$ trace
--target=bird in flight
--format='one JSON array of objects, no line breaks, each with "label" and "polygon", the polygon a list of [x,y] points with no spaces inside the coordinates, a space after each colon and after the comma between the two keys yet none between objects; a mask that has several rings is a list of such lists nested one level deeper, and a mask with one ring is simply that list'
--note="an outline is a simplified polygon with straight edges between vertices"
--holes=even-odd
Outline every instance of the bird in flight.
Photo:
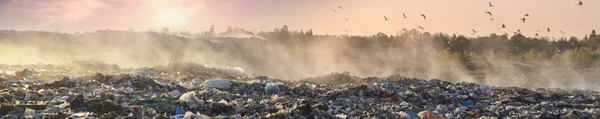
[{"label": "bird in flight", "polygon": [[492,21],[496,18],[491,18],[490,21]]},{"label": "bird in flight", "polygon": [[516,30],[518,31],[516,32],[521,33],[521,30],[519,29]]},{"label": "bird in flight", "polygon": [[350,20],[348,19],[350,18],[345,18],[346,21]]},{"label": "bird in flight", "polygon": [[407,18],[405,14],[403,12],[403,16],[405,20]]},{"label": "bird in flight", "polygon": [[420,29],[423,30],[425,29],[421,26],[417,26],[419,30]]},{"label": "bird in flight", "polygon": [[547,27],[547,32],[551,32],[551,31],[549,27]]},{"label": "bird in flight", "polygon": [[335,13],[338,13],[336,10],[332,9]]},{"label": "bird in flight", "polygon": [[426,20],[426,16],[423,14],[420,15]]},{"label": "bird in flight", "polygon": [[489,7],[494,7],[491,2],[487,2],[489,3]]},{"label": "bird in flight", "polygon": [[563,32],[561,29],[560,32],[561,34],[565,34],[567,32]]},{"label": "bird in flight", "polygon": [[584,3],[580,0],[578,4],[580,6],[584,5],[582,4]]},{"label": "bird in flight", "polygon": [[537,34],[536,32],[535,36],[539,36],[538,32]]},{"label": "bird in flight", "polygon": [[523,15],[527,17],[530,15],[528,14]]},{"label": "bird in flight", "polygon": [[386,22],[388,19],[385,15],[384,18]]},{"label": "bird in flight", "polygon": [[472,29],[473,33],[476,34],[478,32],[476,30]]},{"label": "bird in flight", "polygon": [[336,6],[340,9],[345,9],[339,5]]},{"label": "bird in flight", "polygon": [[526,19],[527,18],[523,18],[521,19],[524,24],[526,20]]},{"label": "bird in flight", "polygon": [[503,23],[501,28],[506,28],[506,27]]},{"label": "bird in flight", "polygon": [[405,32],[408,32],[406,28],[401,29]]},{"label": "bird in flight", "polygon": [[486,12],[484,13],[486,13],[493,17],[492,13],[488,11]]}]

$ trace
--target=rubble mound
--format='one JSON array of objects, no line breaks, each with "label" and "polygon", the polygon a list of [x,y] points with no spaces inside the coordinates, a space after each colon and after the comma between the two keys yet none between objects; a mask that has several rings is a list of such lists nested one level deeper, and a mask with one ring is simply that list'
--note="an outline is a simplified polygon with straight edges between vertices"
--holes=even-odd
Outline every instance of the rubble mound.
[{"label": "rubble mound", "polygon": [[[504,87],[491,86],[465,82],[454,83],[436,79],[426,80],[393,75],[386,77],[368,77],[364,78],[352,76],[347,72],[303,79],[299,81],[289,81],[269,78],[265,76],[255,76],[243,73],[239,70],[225,70],[221,68],[195,67],[173,64],[172,67],[159,67],[155,69],[146,68],[132,71],[136,73],[86,75],[78,77],[65,77],[53,79],[54,82],[41,82],[11,78],[3,78],[0,83],[0,115],[4,118],[62,118],[69,117],[130,118],[290,118],[443,118],[451,119],[456,118],[600,118],[600,95],[594,91],[586,90]],[[31,76],[31,68],[17,73],[13,77]],[[149,73],[138,75],[140,71]]]},{"label": "rubble mound", "polygon": [[335,72],[330,74],[322,76],[306,78],[300,80],[303,82],[309,82],[323,84],[336,84],[353,83],[351,84],[361,83],[360,79],[362,78],[354,76],[353,76],[348,72],[346,72],[340,73]]}]

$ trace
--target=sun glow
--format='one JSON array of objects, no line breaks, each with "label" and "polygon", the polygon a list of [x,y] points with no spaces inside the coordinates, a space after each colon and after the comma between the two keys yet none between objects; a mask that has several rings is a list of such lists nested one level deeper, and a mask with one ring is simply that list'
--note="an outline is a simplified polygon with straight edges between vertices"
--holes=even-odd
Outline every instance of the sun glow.
[{"label": "sun glow", "polygon": [[161,11],[156,14],[157,19],[159,24],[166,27],[178,25],[182,25],[184,23],[185,17],[184,19],[184,14],[178,11],[172,10],[164,10],[166,11]]}]

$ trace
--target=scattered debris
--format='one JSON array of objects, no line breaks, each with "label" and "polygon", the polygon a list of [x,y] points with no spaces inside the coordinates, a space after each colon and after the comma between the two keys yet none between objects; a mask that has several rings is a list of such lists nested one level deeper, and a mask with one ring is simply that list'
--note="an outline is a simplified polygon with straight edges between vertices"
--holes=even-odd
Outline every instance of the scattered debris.
[{"label": "scattered debris", "polygon": [[216,79],[207,80],[205,83],[205,88],[214,88],[224,90],[230,89],[232,84],[229,80],[224,79],[220,78],[216,78]]},{"label": "scattered debris", "polygon": [[[212,118],[371,118],[532,118],[600,118],[600,95],[596,92],[587,90],[535,89],[489,86],[463,82],[455,83],[435,79],[425,80],[394,75],[387,77],[370,77],[364,78],[352,76],[347,72],[303,79],[299,81],[288,81],[276,79],[270,79],[266,76],[240,75],[241,69],[238,73],[218,68],[184,68],[188,70],[193,69],[197,72],[211,72],[204,75],[199,73],[175,71],[162,71],[151,68],[140,68],[124,74],[108,75],[94,72],[80,77],[56,76],[51,82],[45,83],[33,80],[3,81],[0,86],[4,86],[0,92],[0,112],[3,118],[199,118],[203,119]],[[18,74],[24,76],[45,75],[44,72],[31,73],[29,68]],[[7,77],[17,77],[13,74]],[[167,72],[181,72],[172,74]]]}]

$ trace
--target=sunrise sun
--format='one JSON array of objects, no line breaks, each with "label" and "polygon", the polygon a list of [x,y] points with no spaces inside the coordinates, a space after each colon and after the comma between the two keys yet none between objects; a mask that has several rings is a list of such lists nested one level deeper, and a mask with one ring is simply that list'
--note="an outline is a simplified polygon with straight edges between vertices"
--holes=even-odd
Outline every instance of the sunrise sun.
[{"label": "sunrise sun", "polygon": [[161,11],[156,14],[157,20],[160,25],[167,26],[167,27],[170,26],[179,25],[183,24],[184,20],[184,14],[178,11],[174,10],[164,10],[166,11]]}]

